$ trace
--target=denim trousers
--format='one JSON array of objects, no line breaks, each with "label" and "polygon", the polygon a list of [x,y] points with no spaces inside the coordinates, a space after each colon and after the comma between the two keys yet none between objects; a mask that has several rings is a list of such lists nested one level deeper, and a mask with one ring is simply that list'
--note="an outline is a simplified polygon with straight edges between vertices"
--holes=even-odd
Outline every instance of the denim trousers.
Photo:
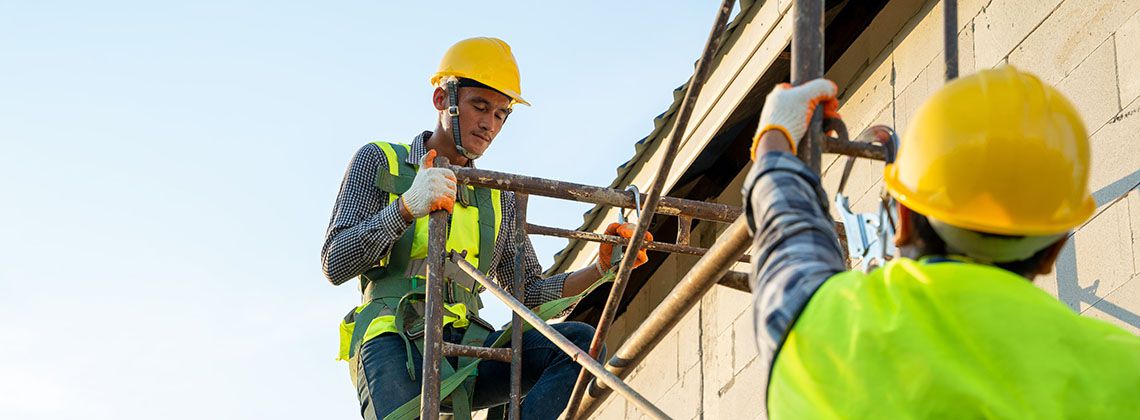
[{"label": "denim trousers", "polygon": [[[366,341],[354,362],[362,417],[366,419],[380,419],[421,393],[422,356],[416,349],[412,350],[416,376],[415,381],[409,376],[406,363],[407,357],[404,341],[396,334],[385,334]],[[523,334],[521,388],[524,396],[521,406],[521,417],[526,420],[556,419],[565,408],[581,367],[548,339],[533,328]],[[508,403],[510,388],[510,363],[485,360],[479,363],[475,382],[472,409],[480,409]],[[578,322],[561,322],[551,326],[580,348],[587,349],[594,333],[594,327]],[[444,328],[444,341],[459,342],[463,331],[448,326]],[[503,331],[490,333],[484,345],[489,346]],[[445,405],[442,411],[451,411]]]}]

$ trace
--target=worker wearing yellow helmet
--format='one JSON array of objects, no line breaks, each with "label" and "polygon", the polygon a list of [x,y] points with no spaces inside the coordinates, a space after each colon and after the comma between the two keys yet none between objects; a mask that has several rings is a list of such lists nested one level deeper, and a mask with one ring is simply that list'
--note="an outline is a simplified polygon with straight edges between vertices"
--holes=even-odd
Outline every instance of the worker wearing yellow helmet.
[{"label": "worker wearing yellow helmet", "polygon": [[[610,258],[600,258],[597,265],[574,272],[545,277],[529,239],[515,225],[516,199],[512,192],[457,184],[453,170],[432,165],[436,156],[446,157],[452,165],[467,166],[486,152],[503,127],[514,104],[529,104],[522,98],[517,64],[508,44],[496,38],[471,38],[458,42],[445,52],[438,71],[429,79],[435,88],[430,99],[438,114],[434,130],[421,132],[408,143],[379,141],[363,145],[349,164],[333,211],[322,251],[324,274],[335,286],[359,277],[363,301],[340,322],[340,359],[348,361],[364,419],[412,419],[419,414],[423,341],[424,259],[427,253],[427,214],[438,209],[451,213],[447,250],[466,252],[466,259],[508,290],[513,290],[516,258],[521,259],[524,303],[532,307],[547,303],[565,305],[596,284],[610,265]],[[581,367],[536,330],[524,332],[522,347],[522,418],[553,419],[563,410]],[[509,395],[509,364],[461,357],[441,363],[443,408],[460,420],[469,419],[472,409],[504,405]],[[475,281],[453,266],[447,268],[444,289],[444,341],[490,347],[504,333],[477,316],[481,303]],[[563,322],[553,327],[583,349],[588,347],[594,331],[587,323]],[[632,226],[612,224],[608,233],[632,236]],[[637,261],[644,264],[646,257],[643,250]]]},{"label": "worker wearing yellow helmet", "polygon": [[754,234],[752,282],[757,341],[768,376],[762,393],[770,418],[1135,418],[1140,411],[1140,338],[1104,321],[1082,317],[1031,283],[1034,277],[1049,272],[1069,233],[1088,219],[1096,207],[1088,191],[1089,149],[1085,129],[1073,106],[1057,91],[1031,75],[1006,66],[949,82],[919,109],[901,143],[896,161],[885,168],[884,184],[898,205],[897,243],[902,256],[869,273],[847,271],[819,178],[791,154],[818,103],[831,118],[838,118],[835,83],[820,79],[797,87],[779,86],[767,97],[752,150],[754,164],[744,189],[746,212]]}]

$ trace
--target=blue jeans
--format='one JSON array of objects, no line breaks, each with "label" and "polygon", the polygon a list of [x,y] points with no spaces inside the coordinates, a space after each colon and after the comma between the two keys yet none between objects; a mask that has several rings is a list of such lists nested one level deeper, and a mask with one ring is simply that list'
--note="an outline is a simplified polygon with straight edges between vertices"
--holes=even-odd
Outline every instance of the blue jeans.
[{"label": "blue jeans", "polygon": [[[407,356],[403,340],[395,334],[385,334],[365,342],[356,360],[357,383],[362,415],[365,419],[380,419],[419,394],[421,390],[422,355],[413,349],[416,378],[415,382],[409,377],[406,364]],[[534,329],[523,333],[521,386],[524,397],[521,406],[521,418],[526,419],[556,419],[565,408],[581,367],[548,339]],[[504,404],[509,400],[510,364],[489,360],[479,362],[473,398],[473,410]],[[595,330],[592,326],[578,322],[562,322],[551,326],[580,348],[587,350]],[[446,326],[443,335],[445,342],[459,342],[463,332]],[[484,345],[488,346],[504,331],[496,331],[489,335]]]}]

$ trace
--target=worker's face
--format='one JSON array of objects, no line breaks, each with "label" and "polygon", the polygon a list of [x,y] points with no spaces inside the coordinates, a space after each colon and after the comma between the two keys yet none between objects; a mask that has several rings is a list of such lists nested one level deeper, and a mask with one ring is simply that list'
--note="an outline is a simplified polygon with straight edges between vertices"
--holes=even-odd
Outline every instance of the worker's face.
[{"label": "worker's face", "polygon": [[[459,88],[458,96],[461,139],[464,148],[473,153],[481,155],[486,151],[503,126],[510,111],[511,101],[508,97],[492,89],[473,87]],[[447,114],[447,100],[446,90],[437,87],[434,97],[436,108],[441,111],[443,126],[449,131],[454,130],[451,126],[451,118]]]}]

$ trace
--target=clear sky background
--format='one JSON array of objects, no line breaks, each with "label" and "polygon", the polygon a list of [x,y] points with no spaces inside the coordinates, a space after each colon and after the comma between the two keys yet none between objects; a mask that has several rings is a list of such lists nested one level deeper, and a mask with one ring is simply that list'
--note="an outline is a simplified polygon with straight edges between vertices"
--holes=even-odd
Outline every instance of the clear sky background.
[{"label": "clear sky background", "polygon": [[[716,4],[696,1],[571,2],[195,1],[39,1],[0,3],[0,419],[300,419],[357,418],[358,408],[345,363],[334,361],[339,319],[360,300],[355,281],[333,288],[321,274],[319,254],[333,202],[348,160],[362,144],[376,140],[406,141],[435,125],[427,80],[445,49],[460,38],[484,35],[499,36],[511,44],[522,69],[524,95],[535,107],[519,107],[479,165],[485,168],[606,186],[633,152],[633,143],[652,131],[652,119],[672,102],[672,90],[689,77],[711,27]],[[576,228],[588,206],[534,199],[529,218],[538,223]],[[534,238],[544,266],[566,241]],[[500,307],[489,317],[507,319]]]}]

